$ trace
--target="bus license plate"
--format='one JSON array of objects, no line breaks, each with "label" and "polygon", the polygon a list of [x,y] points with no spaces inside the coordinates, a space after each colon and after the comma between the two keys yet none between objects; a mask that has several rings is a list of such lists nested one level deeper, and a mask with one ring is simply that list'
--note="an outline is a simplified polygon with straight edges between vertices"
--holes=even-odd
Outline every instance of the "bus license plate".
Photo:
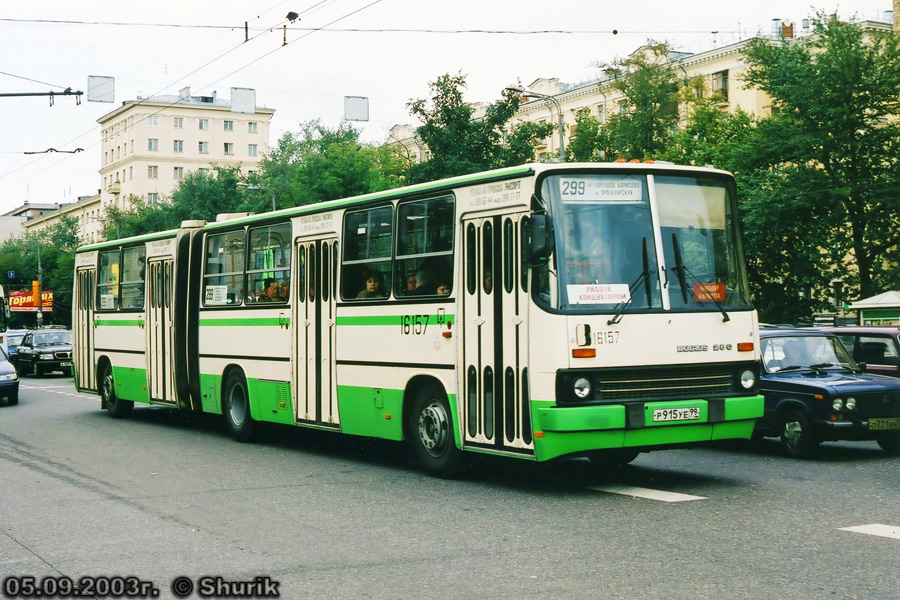
[{"label": "bus license plate", "polygon": [[869,420],[869,430],[889,430],[900,429],[900,418],[874,418]]},{"label": "bus license plate", "polygon": [[665,409],[655,409],[653,412],[653,422],[666,422],[683,421],[700,420],[700,411],[699,407],[687,407],[689,408]]}]

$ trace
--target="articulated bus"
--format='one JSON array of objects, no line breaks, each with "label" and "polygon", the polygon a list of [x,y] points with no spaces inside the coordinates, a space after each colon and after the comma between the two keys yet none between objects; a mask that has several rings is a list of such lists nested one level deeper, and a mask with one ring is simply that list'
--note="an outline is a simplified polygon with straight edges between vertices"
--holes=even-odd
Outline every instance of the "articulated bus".
[{"label": "articulated bus", "polygon": [[725,171],[660,164],[576,163],[525,165],[258,215],[220,215],[215,222],[184,222],[179,229],[80,247],[76,256],[74,330],[77,389],[99,393],[101,404],[113,417],[125,417],[137,402],[223,415],[231,434],[241,442],[257,436],[262,421],[412,443],[422,468],[438,476],[451,476],[464,452],[488,453],[538,461],[577,456],[623,464],[646,451],[749,436],[764,407],[757,388],[760,361],[757,316],[751,305],[739,238],[734,179]]}]

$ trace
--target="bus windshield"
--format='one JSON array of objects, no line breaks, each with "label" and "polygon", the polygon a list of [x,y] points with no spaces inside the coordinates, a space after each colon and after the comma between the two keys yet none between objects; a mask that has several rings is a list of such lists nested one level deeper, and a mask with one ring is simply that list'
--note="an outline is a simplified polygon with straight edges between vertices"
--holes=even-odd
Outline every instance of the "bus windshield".
[{"label": "bus windshield", "polygon": [[542,185],[542,195],[554,217],[555,255],[548,265],[536,273],[535,288],[538,299],[552,308],[583,312],[653,311],[715,311],[748,306],[746,275],[740,257],[734,211],[735,200],[727,179],[694,175],[600,174],[577,173],[547,176]]}]

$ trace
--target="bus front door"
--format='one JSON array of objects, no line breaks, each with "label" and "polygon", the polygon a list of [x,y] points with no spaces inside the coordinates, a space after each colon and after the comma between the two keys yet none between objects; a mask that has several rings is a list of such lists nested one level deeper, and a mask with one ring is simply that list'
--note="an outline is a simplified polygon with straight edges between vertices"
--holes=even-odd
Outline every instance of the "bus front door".
[{"label": "bus front door", "polygon": [[94,361],[94,345],[93,341],[94,331],[94,309],[93,294],[96,274],[93,268],[79,269],[76,280],[77,288],[74,293],[75,300],[78,304],[78,310],[74,311],[75,319],[73,325],[75,360],[75,374],[77,378],[77,389],[81,391],[93,391],[97,389]]},{"label": "bus front door", "polygon": [[153,260],[151,259],[148,264],[146,283],[149,287],[145,296],[146,332],[146,350],[149,399],[154,403],[174,404],[176,400],[174,386],[175,373],[172,305],[173,293],[173,259]]},{"label": "bus front door", "polygon": [[462,412],[466,446],[483,447],[518,454],[533,454],[531,418],[527,392],[528,300],[521,260],[521,225],[525,213],[472,218],[463,220],[464,254],[463,278],[458,287],[462,297],[463,326],[462,377]]},{"label": "bus front door", "polygon": [[294,346],[292,351],[294,403],[297,411],[296,418],[298,423],[327,428],[340,428],[335,373],[335,343],[336,339],[335,316],[336,272],[338,256],[338,243],[336,237],[299,241],[295,250],[297,269],[294,275],[297,290],[292,319],[294,326]]}]

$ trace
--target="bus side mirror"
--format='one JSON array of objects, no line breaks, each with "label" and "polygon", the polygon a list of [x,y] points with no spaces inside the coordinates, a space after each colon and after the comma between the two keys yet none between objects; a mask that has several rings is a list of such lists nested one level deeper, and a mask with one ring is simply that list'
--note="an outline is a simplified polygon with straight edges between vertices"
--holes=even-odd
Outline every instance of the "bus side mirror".
[{"label": "bus side mirror", "polygon": [[553,227],[551,218],[548,215],[538,214],[530,217],[528,221],[527,233],[528,237],[528,254],[527,258],[529,267],[537,267],[545,265],[548,261],[553,249]]}]

